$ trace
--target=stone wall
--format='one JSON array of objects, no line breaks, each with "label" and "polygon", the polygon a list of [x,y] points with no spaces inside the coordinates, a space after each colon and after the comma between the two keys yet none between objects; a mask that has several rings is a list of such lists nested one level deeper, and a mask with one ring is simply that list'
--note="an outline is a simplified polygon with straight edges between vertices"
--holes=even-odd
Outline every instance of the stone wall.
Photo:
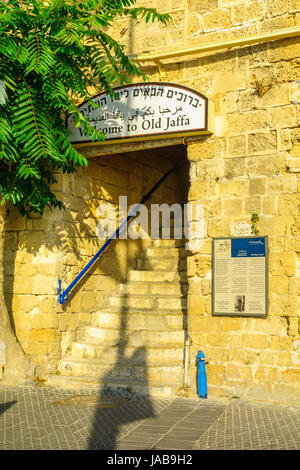
[{"label": "stone wall", "polygon": [[[212,54],[166,61],[161,76],[155,64],[143,67],[150,80],[171,82],[188,86],[206,95],[215,106],[214,135],[186,142],[190,166],[189,200],[204,205],[206,234],[201,251],[192,253],[188,261],[189,290],[188,301],[189,331],[192,341],[190,376],[191,390],[195,392],[195,359],[197,350],[202,349],[207,357],[208,394],[213,395],[296,403],[300,401],[299,305],[300,287],[300,220],[299,216],[300,192],[299,178],[300,170],[300,111],[297,102],[297,82],[300,78],[300,43],[297,37]],[[80,291],[61,312],[56,303],[57,276],[61,275],[65,286],[95,252],[98,240],[95,236],[96,219],[95,210],[101,200],[115,201],[124,188],[134,201],[160,177],[164,160],[158,151],[152,151],[151,158],[140,159],[133,153],[95,159],[87,170],[76,175],[59,177],[57,188],[66,202],[67,211],[48,213],[43,219],[10,217],[7,224],[5,261],[6,293],[18,335],[25,350],[35,362],[47,371],[55,371],[56,361],[62,351],[70,347],[75,329],[86,322],[95,305],[100,308],[133,261],[137,251],[143,248],[139,242],[132,242],[132,249],[122,242],[115,245],[104,260],[84,282]],[[300,25],[300,0],[235,1],[231,0],[142,0],[137,3],[171,13],[173,22],[166,28],[161,25],[121,20],[114,30],[114,36],[128,45],[130,53],[152,52],[217,41]],[[267,319],[211,317],[211,246],[213,237],[236,235],[240,223],[251,225],[251,215],[255,212],[259,214],[258,233],[269,236],[269,313]],[[170,187],[159,195],[161,203],[177,199]]]},{"label": "stone wall", "polygon": [[[62,306],[57,303],[58,277],[62,280],[63,290],[67,287],[102,246],[104,242],[98,238],[96,228],[100,218],[97,209],[103,203],[113,204],[117,210],[120,196],[128,196],[128,209],[131,204],[138,203],[141,199],[174,164],[172,155],[167,148],[160,151],[135,152],[91,159],[89,168],[72,175],[57,175],[56,193],[65,204],[65,211],[46,211],[43,217],[22,217],[12,211],[7,219],[4,253],[5,293],[7,304],[17,336],[24,350],[37,367],[37,371],[42,375],[55,372],[58,359],[71,347],[76,329],[88,324],[92,313],[105,308],[108,304],[110,297],[120,282],[125,282],[128,270],[149,244],[147,240],[121,240],[111,243],[103,256],[87,274],[73,291],[69,301]],[[153,195],[148,204],[172,203],[178,199],[176,175],[172,174]]]},{"label": "stone wall", "polygon": [[[115,38],[127,45],[132,53],[153,52],[158,52],[179,47],[186,47],[248,35],[269,32],[279,29],[292,27],[300,24],[300,9],[299,0],[150,0],[138,0],[136,4],[156,8],[162,13],[168,12],[171,16],[171,21],[167,27],[156,23],[149,23],[146,28],[142,19],[135,21],[121,20],[113,32]],[[292,57],[298,57],[294,53]]]},{"label": "stone wall", "polygon": [[[300,337],[299,310],[300,280],[299,207],[300,137],[299,124],[300,116],[297,94],[298,85],[295,81],[300,79],[299,38],[291,38],[218,53],[164,61],[162,76],[155,65],[144,67],[150,79],[183,84],[205,94],[215,106],[214,133],[211,137],[188,143],[188,157],[191,162],[189,200],[205,205],[206,236],[201,251],[192,255],[188,262],[189,290],[188,306],[190,333],[193,342],[190,369],[191,386],[195,392],[195,359],[198,349],[203,349],[209,362],[207,367],[209,395],[241,396],[245,398],[300,402]],[[161,0],[147,3],[171,14],[173,20],[167,28],[155,24],[146,29],[142,22],[123,22],[115,32],[117,39],[126,41],[132,53],[157,52],[292,27],[300,24],[300,2],[295,0],[236,1],[228,0]],[[267,319],[211,317],[211,289],[212,237],[237,235],[241,223],[251,225],[251,216],[256,211],[260,219],[258,226],[259,234],[269,236],[269,313]]]},{"label": "stone wall", "polygon": [[[207,237],[201,253],[196,253],[190,260],[189,267],[190,285],[189,310],[193,344],[192,358],[196,355],[197,349],[204,349],[209,361],[208,370],[209,392],[255,399],[300,402],[299,307],[299,185],[299,105],[293,104],[294,82],[299,65],[299,41],[292,39],[217,56],[211,65],[204,60],[194,63],[193,74],[203,82],[206,76],[210,83],[208,97],[215,101],[215,134],[203,142],[189,144],[188,155],[191,162],[191,176],[190,199],[203,203],[205,207],[207,228]],[[255,212],[259,214],[259,233],[269,237],[269,314],[267,319],[216,318],[211,316],[211,238],[221,236],[233,236],[237,234],[236,229],[241,222],[251,224],[251,215]],[[193,86],[203,90],[196,77]]]}]

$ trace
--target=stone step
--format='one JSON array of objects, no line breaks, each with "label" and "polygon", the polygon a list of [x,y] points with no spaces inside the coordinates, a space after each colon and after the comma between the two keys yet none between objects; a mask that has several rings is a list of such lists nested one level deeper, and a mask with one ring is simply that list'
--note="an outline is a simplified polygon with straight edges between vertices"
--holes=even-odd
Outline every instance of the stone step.
[{"label": "stone step", "polygon": [[151,310],[153,306],[153,298],[149,298],[148,296],[140,296],[125,295],[121,296],[114,296],[110,297],[109,301],[109,305],[112,307],[120,307],[120,308],[128,310],[128,309]]},{"label": "stone step", "polygon": [[167,365],[163,364],[156,364],[154,365],[141,361],[141,363],[132,363],[127,359],[110,364],[101,360],[85,358],[81,359],[76,359],[72,357],[61,359],[58,364],[58,370],[65,376],[84,376],[98,378],[104,380],[115,378],[129,379],[137,382],[149,380],[158,383],[167,383],[180,382],[183,372],[183,366],[181,365],[171,363]]},{"label": "stone step", "polygon": [[49,375],[47,379],[47,385],[48,385],[62,389],[74,391],[86,391],[86,394],[91,390],[100,394],[111,391],[112,392],[118,392],[126,396],[126,395],[131,396],[135,394],[139,394],[147,396],[166,398],[173,397],[176,395],[176,391],[181,387],[182,383],[164,384],[156,384],[155,382],[143,381],[139,382],[126,380],[119,378],[99,381],[99,378],[76,376]]},{"label": "stone step", "polygon": [[91,314],[91,327],[102,328],[109,328],[117,329],[123,326],[127,330],[142,330],[146,329],[165,330],[179,330],[185,327],[186,321],[186,315],[181,313],[177,314],[172,314],[171,311],[168,315],[154,314],[152,311],[146,314],[140,313],[130,313],[125,314],[121,312],[95,312]]},{"label": "stone step", "polygon": [[189,254],[190,252],[183,247],[181,248],[170,247],[158,246],[154,246],[152,247],[148,247],[145,252],[145,256],[148,258],[167,258],[172,257],[176,259],[181,258],[186,258]]},{"label": "stone step", "polygon": [[174,248],[184,248],[185,246],[186,240],[184,239],[153,239],[152,242],[153,247],[157,247]]},{"label": "stone step", "polygon": [[158,283],[152,282],[149,287],[150,287],[149,290],[151,295],[162,295],[166,298],[168,296],[186,296],[188,292],[189,285],[186,277],[185,279],[179,282],[173,284],[171,283]]},{"label": "stone step", "polygon": [[123,295],[121,296],[114,296],[110,297],[109,302],[110,307],[116,308],[120,308],[127,311],[130,310],[148,310],[150,311],[154,309],[157,310],[179,310],[186,309],[187,303],[187,299],[184,297],[169,297],[147,296],[143,296]]},{"label": "stone step", "polygon": [[159,257],[156,258],[152,257],[148,258],[142,257],[137,258],[135,265],[135,269],[140,270],[152,270],[182,272],[186,272],[187,268],[186,264],[186,258],[181,258],[177,259],[173,257],[166,257],[168,258]]},{"label": "stone step", "polygon": [[130,283],[120,283],[116,291],[116,294],[123,295],[144,295],[148,296],[152,295],[173,296],[177,297],[186,295],[188,291],[188,283],[186,279],[185,281],[181,282],[171,283],[163,282],[155,282],[149,283],[141,281],[135,282],[131,281]]},{"label": "stone step", "polygon": [[181,365],[183,364],[184,356],[184,352],[183,347],[171,348],[160,347],[154,348],[138,348],[125,346],[120,349],[120,346],[104,346],[100,344],[73,342],[71,354],[73,358],[83,359],[81,358],[100,359],[111,364],[117,362],[121,353],[123,358],[127,358],[129,363],[135,362],[139,363],[142,361],[148,363],[174,364]]},{"label": "stone step", "polygon": [[167,348],[177,346],[183,346],[185,333],[184,330],[173,330],[159,331],[151,329],[119,331],[119,329],[105,328],[98,328],[87,326],[87,327],[76,329],[76,341],[84,343],[96,343],[100,342],[112,345],[125,344],[128,346],[137,347],[155,347],[163,345]]},{"label": "stone step", "polygon": [[142,271],[138,270],[131,270],[128,274],[128,281],[131,282],[131,281],[135,282],[139,281],[146,282],[168,282],[173,283],[177,281],[178,282],[187,280],[187,276],[185,273],[181,273],[168,271],[163,271],[155,270],[157,271],[145,270]]}]

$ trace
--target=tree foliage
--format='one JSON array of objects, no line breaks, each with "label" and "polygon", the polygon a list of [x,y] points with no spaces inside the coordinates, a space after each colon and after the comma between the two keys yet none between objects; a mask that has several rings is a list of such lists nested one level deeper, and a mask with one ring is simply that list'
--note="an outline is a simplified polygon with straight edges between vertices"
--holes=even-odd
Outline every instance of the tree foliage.
[{"label": "tree foliage", "polygon": [[126,54],[125,46],[119,43],[108,34],[108,30],[119,17],[142,18],[147,22],[156,20],[165,23],[169,20],[168,14],[160,14],[154,9],[135,6],[137,0],[19,0],[1,0],[0,5],[0,185],[1,205],[9,201],[19,209],[22,214],[32,211],[43,213],[45,207],[64,207],[51,190],[57,172],[72,172],[87,165],[87,160],[69,143],[65,115],[72,115],[77,126],[82,126],[84,131],[95,140],[103,140],[104,136],[93,128],[78,110],[75,103],[91,100],[91,86],[99,92],[104,91],[113,95],[113,84],[118,81],[121,85],[129,82],[132,75],[146,78]]}]

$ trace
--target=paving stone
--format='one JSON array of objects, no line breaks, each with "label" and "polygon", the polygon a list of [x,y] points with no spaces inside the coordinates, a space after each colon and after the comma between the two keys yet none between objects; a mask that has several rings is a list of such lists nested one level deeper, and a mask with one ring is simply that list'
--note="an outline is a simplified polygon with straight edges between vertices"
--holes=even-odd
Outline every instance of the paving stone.
[{"label": "paving stone", "polygon": [[56,401],[72,395],[76,392],[29,385],[21,387],[12,387],[0,386],[0,450],[13,450],[85,450],[90,449],[101,450],[141,450],[145,449],[158,450],[187,450],[196,449],[241,450],[245,449],[254,450],[273,449],[300,450],[300,407],[282,407],[270,405],[254,404],[242,401],[218,403],[209,400],[204,403],[196,399],[166,399],[135,397],[114,408],[104,409],[82,406],[52,405]]}]

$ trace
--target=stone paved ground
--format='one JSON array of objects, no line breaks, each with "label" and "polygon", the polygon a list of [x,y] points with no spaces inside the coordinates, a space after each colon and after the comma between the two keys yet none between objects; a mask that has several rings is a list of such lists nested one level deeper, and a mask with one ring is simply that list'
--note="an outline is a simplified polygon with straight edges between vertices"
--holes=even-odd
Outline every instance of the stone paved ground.
[{"label": "stone paved ground", "polygon": [[[119,395],[113,396],[103,395],[100,399],[94,392],[90,392],[86,403],[87,392],[75,392],[59,390],[44,386],[40,387],[28,385],[20,387],[12,387],[0,386],[0,450],[82,450],[86,449],[111,450],[138,450],[142,449],[161,450],[175,449],[180,450],[215,449],[220,450],[265,449],[300,450],[300,407],[288,407],[244,402],[240,400],[227,401],[175,398],[177,399],[153,399],[138,397],[128,399]],[[78,395],[69,404],[64,403],[66,399],[70,400],[74,394]]]}]

